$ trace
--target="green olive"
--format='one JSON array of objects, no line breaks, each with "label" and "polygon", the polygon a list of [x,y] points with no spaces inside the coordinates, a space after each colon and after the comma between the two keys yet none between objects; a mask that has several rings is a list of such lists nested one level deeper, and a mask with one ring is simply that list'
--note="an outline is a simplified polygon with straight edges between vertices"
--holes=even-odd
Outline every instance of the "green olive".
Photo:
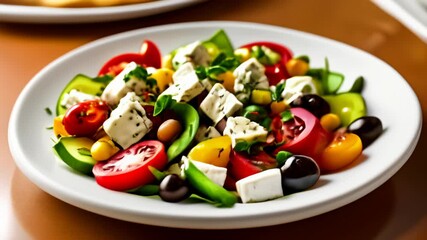
[{"label": "green olive", "polygon": [[160,125],[157,132],[157,139],[165,143],[169,143],[173,141],[182,131],[182,126],[180,122],[174,119],[168,119]]}]

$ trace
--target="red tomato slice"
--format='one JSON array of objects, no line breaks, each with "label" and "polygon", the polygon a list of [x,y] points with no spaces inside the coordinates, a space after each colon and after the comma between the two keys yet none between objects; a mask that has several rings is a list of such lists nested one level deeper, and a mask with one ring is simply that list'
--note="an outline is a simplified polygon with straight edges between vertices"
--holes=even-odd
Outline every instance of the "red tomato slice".
[{"label": "red tomato slice", "polygon": [[104,102],[100,100],[91,100],[82,102],[71,107],[67,110],[63,118],[62,123],[67,133],[71,135],[80,136],[86,136],[90,137],[101,127],[104,121],[108,118],[109,110],[109,106]]},{"label": "red tomato slice", "polygon": [[277,43],[264,41],[255,42],[244,45],[239,48],[247,48],[249,49],[255,46],[264,46],[269,48],[281,56],[281,60],[277,63],[273,65],[265,65],[265,73],[269,81],[270,85],[275,85],[282,80],[291,77],[287,71],[286,67],[286,63],[291,59],[292,59],[293,55],[292,51],[285,46]]},{"label": "red tomato slice", "polygon": [[291,112],[294,116],[293,119],[283,123],[280,134],[285,138],[285,144],[277,148],[274,152],[276,154],[281,150],[288,151],[294,154],[306,155],[318,161],[319,157],[330,142],[332,137],[331,133],[327,132],[321,125],[319,119],[315,117],[312,113],[302,108],[291,108]]},{"label": "red tomato slice", "polygon": [[115,76],[123,70],[127,63],[134,62],[141,66],[145,67],[149,67],[160,68],[161,66],[161,54],[159,49],[156,44],[146,39],[141,46],[139,53],[126,53],[120,54],[112,58],[105,63],[101,68],[98,74],[98,76],[109,74]]},{"label": "red tomato slice", "polygon": [[229,163],[227,167],[228,169],[227,171],[231,178],[237,181],[241,179],[260,172],[267,169],[273,168],[277,166],[276,160],[265,152],[260,152],[255,155],[250,155],[232,150]]},{"label": "red tomato slice", "polygon": [[127,149],[121,151],[116,154],[106,161],[98,162],[94,167],[92,171],[98,184],[111,190],[124,191],[139,187],[147,184],[153,182],[155,178],[148,167],[150,166],[160,170],[164,168],[168,161],[164,145],[160,142],[155,140],[147,140],[136,144]]}]

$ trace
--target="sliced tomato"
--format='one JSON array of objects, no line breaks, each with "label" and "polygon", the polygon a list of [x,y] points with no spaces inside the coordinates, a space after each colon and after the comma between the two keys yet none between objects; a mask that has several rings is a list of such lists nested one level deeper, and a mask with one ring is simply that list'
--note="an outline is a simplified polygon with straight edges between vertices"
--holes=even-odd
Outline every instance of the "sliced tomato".
[{"label": "sliced tomato", "polygon": [[237,152],[233,150],[231,152],[229,163],[227,167],[227,171],[229,176],[236,181],[249,176],[260,172],[267,169],[273,168],[277,166],[277,161],[271,156],[264,152],[260,152],[255,155],[250,155],[243,152]]},{"label": "sliced tomato", "polygon": [[260,42],[255,42],[244,45],[239,48],[245,48],[250,49],[255,46],[264,46],[272,50],[280,55],[281,57],[280,61],[275,64],[269,65],[265,65],[265,73],[269,81],[270,85],[275,85],[282,80],[290,77],[286,67],[286,63],[292,58],[293,54],[291,50],[284,45],[272,42],[264,41],[258,41]]},{"label": "sliced tomato", "polygon": [[152,140],[147,140],[136,144],[127,149],[123,150],[112,156],[109,160],[100,162],[97,163],[92,170],[97,183],[102,186],[111,190],[124,191],[139,187],[153,182],[156,179],[150,170],[150,166],[160,170],[166,166],[167,162],[167,157],[164,145],[160,141]]},{"label": "sliced tomato", "polygon": [[91,136],[101,127],[103,123],[108,117],[109,112],[110,108],[104,101],[98,100],[89,100],[77,104],[69,108],[66,112],[62,120],[62,125],[63,123],[65,129],[68,134],[78,136]]},{"label": "sliced tomato", "polygon": [[123,70],[127,63],[134,62],[141,66],[145,67],[149,67],[160,68],[161,66],[161,54],[159,49],[156,44],[149,40],[145,40],[141,46],[139,53],[126,53],[120,54],[114,57],[109,60],[103,65],[98,73],[98,76],[109,74],[115,76]]},{"label": "sliced tomato", "polygon": [[[294,154],[306,155],[318,161],[319,157],[331,140],[332,136],[331,133],[327,132],[321,125],[319,119],[317,118],[311,113],[303,108],[290,108],[294,118],[281,124],[279,129],[277,125],[273,127],[276,136],[280,136],[279,141],[283,141],[286,142],[274,151],[275,155],[280,151],[288,151]],[[278,122],[273,121],[273,124]]]}]

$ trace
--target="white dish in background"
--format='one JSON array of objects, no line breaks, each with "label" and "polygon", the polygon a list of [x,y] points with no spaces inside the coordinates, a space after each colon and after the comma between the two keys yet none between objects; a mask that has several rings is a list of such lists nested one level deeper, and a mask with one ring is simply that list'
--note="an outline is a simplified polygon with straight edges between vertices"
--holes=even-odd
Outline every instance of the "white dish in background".
[{"label": "white dish in background", "polygon": [[399,21],[415,34],[422,40],[427,43],[427,0],[372,0],[373,4],[374,3],[386,12],[395,18]]},{"label": "white dish in background", "polygon": [[[11,151],[18,167],[29,179],[46,192],[68,203],[89,211],[114,218],[140,223],[171,227],[212,229],[245,228],[272,225],[294,221],[314,216],[338,208],[358,199],[375,189],[396,173],[412,154],[420,135],[422,119],[421,109],[417,98],[410,86],[394,69],[374,56],[345,44],[310,34],[279,27],[252,23],[232,22],[198,22],[175,24],[153,27],[131,31],[101,39],[71,51],[48,65],[31,80],[19,96],[11,114],[9,129],[9,142]],[[57,98],[67,82],[80,72],[95,77],[99,67],[109,58],[119,53],[137,50],[143,39],[149,39],[158,44],[164,54],[177,47],[199,39],[205,39],[220,28],[225,29],[236,47],[245,43],[263,40],[277,42],[287,45],[297,55],[306,54],[310,56],[311,65],[321,67],[325,57],[328,57],[331,69],[344,73],[348,82],[361,75],[365,77],[366,83],[363,93],[366,99],[369,115],[380,117],[386,130],[375,142],[364,151],[365,158],[345,171],[321,176],[320,180],[314,188],[282,198],[266,202],[247,204],[238,204],[231,208],[218,208],[206,203],[166,203],[155,197],[144,197],[108,190],[96,184],[93,178],[77,174],[55,157],[52,151],[52,132],[45,128],[52,125],[53,116],[49,116],[44,109],[48,107],[54,109]],[[399,109],[398,117],[395,109]],[[169,36],[174,36],[172,42]],[[397,91],[400,97],[396,98]]]},{"label": "white dish in background", "polygon": [[28,23],[77,23],[100,22],[104,22],[127,19],[146,16],[153,15],[185,7],[194,4],[199,3],[206,0],[160,0],[151,2],[107,7],[70,8],[60,8],[37,6],[11,5],[7,4],[0,4],[0,21]]}]

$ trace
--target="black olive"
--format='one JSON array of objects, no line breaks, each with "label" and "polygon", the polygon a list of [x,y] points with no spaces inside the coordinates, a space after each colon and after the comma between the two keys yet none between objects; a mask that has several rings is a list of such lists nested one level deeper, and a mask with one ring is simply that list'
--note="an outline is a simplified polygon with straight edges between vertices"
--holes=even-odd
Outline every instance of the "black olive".
[{"label": "black olive", "polygon": [[189,187],[186,181],[181,178],[176,174],[170,174],[165,177],[161,182],[159,188],[159,196],[160,196],[162,200],[169,202],[178,202],[184,200],[190,196],[191,194]]},{"label": "black olive", "polygon": [[303,108],[307,110],[320,119],[324,114],[330,113],[330,107],[329,103],[320,96],[315,94],[307,94],[299,97],[292,101],[290,104],[291,107],[299,107]]},{"label": "black olive", "polygon": [[368,147],[371,143],[379,137],[383,131],[382,121],[378,118],[373,116],[365,116],[359,118],[355,120],[351,123],[349,125],[347,128],[347,132],[353,133],[359,136],[361,139],[363,147],[364,148]]},{"label": "black olive", "polygon": [[282,181],[282,186],[284,194],[302,191],[307,189],[314,185],[318,180],[320,176],[320,170],[316,162],[311,158],[307,156],[299,155],[294,155],[285,160],[285,164],[281,167]]}]

